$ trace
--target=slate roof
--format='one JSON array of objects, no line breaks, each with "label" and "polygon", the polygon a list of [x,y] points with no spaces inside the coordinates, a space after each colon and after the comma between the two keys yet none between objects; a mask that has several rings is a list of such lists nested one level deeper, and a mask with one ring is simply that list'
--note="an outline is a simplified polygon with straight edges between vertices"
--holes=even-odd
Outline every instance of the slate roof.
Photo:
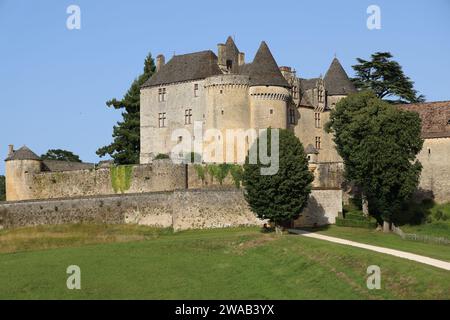
[{"label": "slate roof", "polygon": [[312,144],[308,144],[308,145],[305,149],[305,153],[308,154],[317,154],[319,153],[317,149],[315,147],[314,148]]},{"label": "slate roof", "polygon": [[263,41],[260,46],[258,50],[252,63],[246,67],[243,68],[246,73],[250,76],[250,86],[272,86],[291,87],[283,76],[277,64],[266,43]]},{"label": "slate roof", "polygon": [[353,84],[348,77],[348,76],[337,58],[334,58],[324,78],[325,89],[327,90],[327,95],[344,95],[356,92],[356,89]]},{"label": "slate roof", "polygon": [[440,101],[438,102],[433,102],[412,104],[400,105],[399,106],[400,109],[416,112],[418,113],[422,121],[422,138],[450,138],[450,101]]},{"label": "slate roof", "polygon": [[189,81],[207,78],[207,77],[222,74],[218,66],[217,57],[211,50],[181,55],[175,55],[167,64],[163,65],[159,72],[155,73],[142,87],[147,87],[185,81]]},{"label": "slate roof", "polygon": [[7,158],[6,157],[5,161],[18,160],[41,160],[39,156],[37,155],[27,147],[25,146],[24,146],[19,149],[13,152],[14,153]]},{"label": "slate roof", "polygon": [[315,88],[318,80],[319,80],[319,78],[315,78],[307,79],[300,78],[300,84],[302,91],[310,90]]}]

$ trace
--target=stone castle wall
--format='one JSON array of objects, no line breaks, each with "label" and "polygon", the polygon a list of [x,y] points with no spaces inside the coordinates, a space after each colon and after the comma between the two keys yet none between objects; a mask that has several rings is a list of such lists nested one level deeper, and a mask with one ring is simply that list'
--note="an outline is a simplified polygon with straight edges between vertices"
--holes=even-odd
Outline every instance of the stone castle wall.
[{"label": "stone castle wall", "polygon": [[[63,172],[45,172],[29,174],[26,181],[31,181],[28,187],[30,200],[0,203],[0,227],[16,227],[46,224],[80,223],[85,222],[108,223],[132,223],[158,227],[172,227],[176,230],[195,228],[209,228],[246,225],[260,225],[261,223],[249,209],[243,195],[243,188],[237,188],[238,181],[229,172],[222,182],[203,165],[175,165],[171,161],[161,160],[148,165],[122,166],[123,170],[130,168],[128,185],[124,178],[117,177],[117,167]],[[308,225],[333,223],[335,218],[342,209],[342,191],[336,187],[321,188],[319,179],[310,196],[310,205],[301,221]],[[315,213],[316,206],[322,209]],[[122,181],[113,183],[115,178]],[[118,186],[127,188],[117,190]],[[320,169],[317,174],[322,174]],[[334,170],[331,168],[325,172]]]},{"label": "stone castle wall", "polygon": [[[13,228],[30,226],[81,223],[97,223],[120,224],[125,223],[143,225],[164,228],[172,227],[175,231],[190,229],[217,228],[243,226],[261,226],[264,222],[256,217],[247,204],[241,189],[205,189],[203,190],[185,190],[132,194],[127,194],[82,198],[43,200],[33,200],[18,202],[8,202],[0,204],[0,228]],[[303,225],[318,225],[334,223],[335,219],[342,207],[342,195],[338,189],[331,192],[321,190],[313,190],[310,196],[310,201],[307,208],[295,223],[296,226]]]},{"label": "stone castle wall", "polygon": [[0,227],[9,228],[55,224],[88,223],[105,223],[112,224],[129,223],[166,228],[172,227],[176,230],[181,230],[197,228],[211,228],[258,225],[264,223],[251,212],[246,203],[241,190],[198,190],[144,193],[138,194],[128,194],[75,199],[45,200],[14,202],[0,204]]},{"label": "stone castle wall", "polygon": [[[212,165],[174,164],[169,160],[157,160],[151,164],[92,169],[55,172],[24,172],[21,176],[15,177],[15,182],[10,184],[20,186],[13,189],[15,193],[15,198],[7,198],[8,201],[15,201],[39,199],[52,199],[99,196],[104,195],[127,194],[143,193],[189,189],[211,189],[239,187],[239,180],[234,179],[230,171],[222,181],[213,175],[209,169]],[[343,167],[342,163],[313,164],[315,180],[312,187],[319,189],[336,189],[341,187]],[[14,164],[16,162],[8,162]]]},{"label": "stone castle wall", "polygon": [[180,189],[184,189],[186,184],[186,170],[184,165],[175,165],[167,161],[155,161],[152,165],[121,166],[117,167],[57,172],[44,172],[29,174],[26,180],[28,193],[15,199],[16,200],[69,198],[76,197],[84,197],[104,195],[139,193],[165,191],[170,191]]},{"label": "stone castle wall", "polygon": [[418,154],[418,159],[421,163],[423,167],[422,169],[418,194],[419,198],[429,198],[433,199],[438,203],[445,203],[450,201],[450,138],[435,138],[431,139],[425,139],[422,151]]}]

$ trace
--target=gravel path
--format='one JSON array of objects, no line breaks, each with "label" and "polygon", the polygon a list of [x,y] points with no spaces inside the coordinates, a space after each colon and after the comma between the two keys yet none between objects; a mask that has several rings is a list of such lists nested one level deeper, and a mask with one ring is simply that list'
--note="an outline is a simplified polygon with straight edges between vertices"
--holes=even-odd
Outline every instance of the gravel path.
[{"label": "gravel path", "polygon": [[394,256],[422,263],[446,270],[450,271],[450,262],[445,261],[432,258],[411,253],[393,249],[377,246],[365,244],[344,239],[338,238],[296,229],[289,229],[288,231],[292,233],[307,237],[312,238],[323,240],[331,242],[365,249]]}]

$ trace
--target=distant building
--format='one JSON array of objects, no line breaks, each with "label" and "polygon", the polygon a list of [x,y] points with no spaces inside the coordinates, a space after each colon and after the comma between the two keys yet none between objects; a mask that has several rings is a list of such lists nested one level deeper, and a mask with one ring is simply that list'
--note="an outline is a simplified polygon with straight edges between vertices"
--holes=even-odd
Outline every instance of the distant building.
[{"label": "distant building", "polygon": [[435,102],[412,104],[402,105],[401,109],[417,112],[422,120],[422,138],[424,138],[424,144],[422,150],[418,155],[418,159],[423,166],[419,188],[419,196],[426,198],[431,198],[440,203],[446,202],[450,202],[450,101]]}]

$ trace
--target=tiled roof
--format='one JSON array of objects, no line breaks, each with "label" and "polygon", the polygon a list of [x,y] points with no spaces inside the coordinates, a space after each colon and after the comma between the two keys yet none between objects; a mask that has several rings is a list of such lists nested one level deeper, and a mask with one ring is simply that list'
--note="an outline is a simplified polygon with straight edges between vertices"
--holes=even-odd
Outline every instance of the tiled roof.
[{"label": "tiled roof", "polygon": [[13,152],[13,154],[8,157],[5,161],[16,160],[41,160],[39,156],[37,155],[27,147],[25,146],[24,146],[19,149]]},{"label": "tiled roof", "polygon": [[156,73],[142,86],[147,87],[173,83],[203,79],[212,76],[222,74],[218,66],[217,57],[211,50],[181,55],[176,55]]},{"label": "tiled roof", "polygon": [[433,102],[412,104],[400,105],[399,107],[404,110],[413,111],[418,113],[422,121],[422,138],[437,138],[450,137],[450,101],[440,101],[438,102]]}]

